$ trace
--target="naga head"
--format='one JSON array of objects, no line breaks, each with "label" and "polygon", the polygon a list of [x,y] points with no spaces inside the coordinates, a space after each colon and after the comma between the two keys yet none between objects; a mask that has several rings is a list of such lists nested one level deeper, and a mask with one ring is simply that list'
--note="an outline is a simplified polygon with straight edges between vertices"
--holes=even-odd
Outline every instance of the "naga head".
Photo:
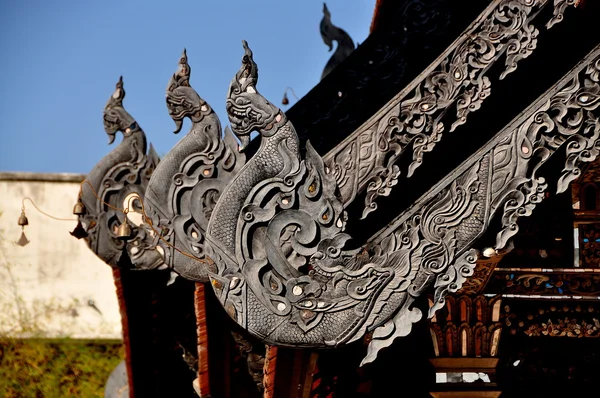
[{"label": "naga head", "polygon": [[117,83],[115,91],[109,99],[105,107],[103,117],[105,130],[109,138],[109,144],[113,143],[115,138],[116,132],[121,131],[125,136],[138,129],[136,121],[133,118],[123,107],[123,100],[125,97],[125,91],[123,87],[123,79],[122,75]]},{"label": "naga head", "polygon": [[175,134],[180,133],[185,117],[189,117],[194,123],[199,122],[208,114],[212,111],[207,102],[203,100],[191,86],[189,82],[191,73],[191,69],[188,60],[185,48],[180,59],[178,69],[169,81],[166,92],[166,101],[169,114],[175,123],[176,127]]},{"label": "naga head", "polygon": [[278,107],[272,104],[256,90],[256,86],[258,79],[258,68],[253,59],[252,52],[248,46],[246,41],[242,41],[245,53],[242,59],[242,64],[240,69],[232,80],[229,88],[226,108],[232,130],[241,142],[241,151],[250,143],[250,132],[257,131],[262,135],[267,137],[273,135],[279,127],[286,122],[285,116]]},{"label": "naga head", "polygon": [[323,17],[320,24],[320,30],[322,38],[325,44],[329,47],[330,52],[333,48],[333,41],[332,36],[330,31],[333,27],[331,20],[331,14],[327,7],[326,3],[323,3]]}]

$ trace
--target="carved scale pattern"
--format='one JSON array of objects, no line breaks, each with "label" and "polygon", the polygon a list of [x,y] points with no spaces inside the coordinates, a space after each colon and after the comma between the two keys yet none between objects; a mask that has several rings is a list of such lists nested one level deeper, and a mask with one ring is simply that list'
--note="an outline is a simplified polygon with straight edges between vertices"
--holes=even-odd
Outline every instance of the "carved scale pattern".
[{"label": "carved scale pattern", "polygon": [[[478,253],[470,246],[485,230],[496,211],[501,211],[503,229],[498,233],[496,249],[502,249],[517,230],[516,218],[530,213],[543,196],[546,181],[536,173],[540,166],[562,145],[567,149],[567,163],[557,186],[563,190],[579,173],[578,163],[592,161],[597,155],[600,124],[592,111],[600,104],[599,65],[600,48],[596,49],[569,74],[509,126],[443,180],[358,251],[344,250],[344,244],[350,237],[343,232],[346,220],[342,201],[337,193],[335,174],[328,172],[321,158],[308,143],[306,158],[301,161],[290,122],[276,117],[280,112],[256,92],[257,69],[246,47],[246,56],[230,90],[229,113],[235,134],[247,134],[247,126],[253,123],[263,138],[260,150],[224,191],[212,215],[207,232],[207,249],[217,265],[217,273],[210,275],[215,293],[231,317],[250,332],[268,343],[298,347],[329,347],[352,342],[372,331],[372,337],[364,363],[372,362],[380,349],[389,346],[395,338],[407,335],[422,313],[412,304],[428,287],[433,286],[435,301],[430,313],[443,306],[447,292],[456,292],[473,272]],[[252,160],[282,158],[285,168],[274,170]],[[270,122],[261,124],[259,114]],[[230,212],[240,215],[231,220]],[[249,179],[254,188],[246,188]]]},{"label": "carved scale pattern", "polygon": [[[517,69],[518,62],[527,57],[536,49],[539,30],[531,23],[548,0],[504,0],[499,3],[495,2],[485,10],[469,29],[463,40],[450,47],[443,56],[380,111],[378,115],[355,132],[347,141],[325,157],[326,164],[333,170],[345,204],[349,203],[360,192],[366,189],[367,193],[363,218],[377,208],[376,199],[380,196],[388,196],[397,183],[401,172],[397,162],[400,157],[412,144],[413,161],[408,168],[407,176],[410,177],[423,161],[424,153],[430,152],[442,138],[445,127],[441,120],[452,107],[456,106],[456,119],[450,127],[450,132],[465,123],[469,113],[477,111],[491,92],[491,81],[485,74],[505,54],[505,69],[500,79]],[[412,98],[404,99],[409,89],[414,89]]]},{"label": "carved scale pattern", "polygon": [[132,231],[132,237],[127,243],[117,238],[117,228],[124,220],[123,213],[106,205],[96,198],[94,191],[101,200],[113,207],[120,208],[129,207],[130,212],[141,211],[140,204],[136,197],[143,197],[151,175],[159,162],[158,157],[153,148],[146,154],[147,145],[145,134],[136,122],[123,107],[122,102],[125,96],[122,77],[117,84],[115,92],[110,98],[104,110],[104,127],[109,137],[109,145],[114,141],[116,132],[121,131],[124,137],[122,142],[91,170],[86,179],[90,184],[83,184],[81,190],[81,199],[87,212],[78,218],[86,232],[85,242],[98,257],[111,266],[116,267],[121,259],[122,253],[126,250],[132,264],[139,269],[150,269],[158,267],[163,264],[162,257],[155,247],[151,230],[143,224],[138,226],[128,221]]}]

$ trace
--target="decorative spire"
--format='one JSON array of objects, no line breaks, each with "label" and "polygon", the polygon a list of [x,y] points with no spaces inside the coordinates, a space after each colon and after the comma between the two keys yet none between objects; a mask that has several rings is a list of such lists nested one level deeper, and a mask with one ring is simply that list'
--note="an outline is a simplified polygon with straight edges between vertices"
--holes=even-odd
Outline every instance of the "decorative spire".
[{"label": "decorative spire", "polygon": [[123,78],[124,77],[120,76],[118,81],[114,92],[111,96],[105,108],[106,109],[117,107],[123,107],[122,102],[125,97],[125,92],[123,82]]},{"label": "decorative spire", "polygon": [[242,62],[241,66],[239,70],[236,74],[235,78],[232,82],[232,88],[237,89],[236,93],[240,93],[245,91],[248,85],[256,86],[258,79],[258,68],[256,64],[253,59],[253,54],[246,41],[242,40],[243,47],[245,52],[242,58]]},{"label": "decorative spire", "polygon": [[190,85],[191,68],[189,64],[185,47],[178,63],[178,68],[169,81],[166,92],[166,102],[169,114],[176,124],[175,134],[179,133],[182,128],[184,118],[189,117],[195,123],[199,122],[207,115],[213,111],[210,107],[197,93]]},{"label": "decorative spire", "polygon": [[169,82],[167,92],[172,91],[178,87],[191,87],[189,82],[191,74],[191,68],[188,62],[187,54],[185,48],[184,48],[178,64],[178,69],[173,75]]}]

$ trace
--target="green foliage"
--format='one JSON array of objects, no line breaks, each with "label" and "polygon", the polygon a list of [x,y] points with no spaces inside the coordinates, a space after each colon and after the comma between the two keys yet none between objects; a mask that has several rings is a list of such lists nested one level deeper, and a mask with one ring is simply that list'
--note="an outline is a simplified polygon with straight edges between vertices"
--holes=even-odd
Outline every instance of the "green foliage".
[{"label": "green foliage", "polygon": [[103,397],[105,384],[109,375],[123,357],[122,342],[114,340],[39,339],[19,339],[1,338],[0,343],[0,394],[4,393],[6,398],[27,397],[41,398],[76,397]]}]

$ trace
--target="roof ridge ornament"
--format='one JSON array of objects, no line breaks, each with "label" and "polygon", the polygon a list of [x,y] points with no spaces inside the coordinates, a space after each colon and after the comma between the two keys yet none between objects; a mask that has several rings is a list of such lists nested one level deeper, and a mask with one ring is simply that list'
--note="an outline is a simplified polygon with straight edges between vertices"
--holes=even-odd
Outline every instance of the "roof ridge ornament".
[{"label": "roof ridge ornament", "polygon": [[337,47],[327,63],[322,73],[321,80],[340,64],[340,63],[352,53],[356,47],[350,35],[344,30],[334,25],[331,21],[331,14],[325,2],[323,4],[323,17],[320,24],[320,33],[325,44],[329,47],[329,51],[333,51],[333,43],[334,41],[338,43]]}]

